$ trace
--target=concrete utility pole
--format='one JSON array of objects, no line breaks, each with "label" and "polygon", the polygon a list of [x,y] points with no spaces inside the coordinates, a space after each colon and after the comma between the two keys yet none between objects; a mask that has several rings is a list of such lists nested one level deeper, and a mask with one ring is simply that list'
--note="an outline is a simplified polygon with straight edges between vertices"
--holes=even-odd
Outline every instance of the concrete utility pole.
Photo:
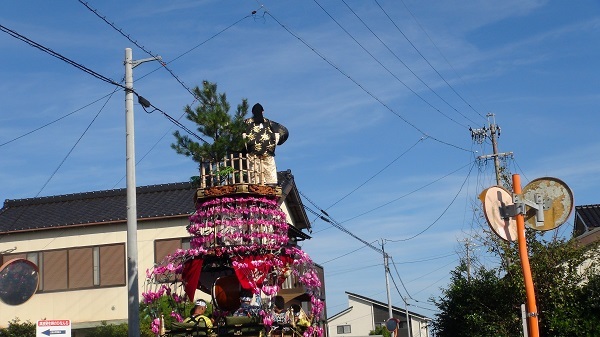
[{"label": "concrete utility pole", "polygon": [[498,186],[502,186],[501,174],[500,169],[500,157],[512,156],[514,154],[512,152],[498,153],[498,149],[497,138],[500,134],[500,128],[495,123],[495,114],[489,113],[485,116],[488,117],[488,123],[489,127],[484,127],[480,129],[470,129],[472,138],[476,142],[481,143],[488,137],[492,143],[493,155],[483,155],[478,157],[478,159],[483,160],[493,159],[494,163],[496,179],[496,183]]},{"label": "concrete utility pole", "polygon": [[[382,249],[384,260],[385,277],[387,294],[388,305],[388,309],[389,319],[393,318],[392,304],[391,299],[390,289],[388,276],[389,272],[388,255],[385,253],[384,246],[385,239],[382,238]],[[394,336],[394,332],[391,332],[391,337],[396,337],[398,336]]]},{"label": "concrete utility pole", "polygon": [[[385,252],[384,245],[385,239],[382,239],[382,249],[384,260],[385,277],[388,303],[388,307],[389,319],[393,319],[392,301],[391,300],[390,288],[388,276],[389,276],[389,267],[388,256]],[[408,337],[412,337],[411,327],[410,326],[410,318],[407,306],[408,306],[406,298],[403,298],[405,305],[405,312],[407,323],[407,331]],[[394,335],[394,331],[391,331],[391,337],[398,337]],[[398,329],[394,330],[398,332]]]},{"label": "concrete utility pole", "polygon": [[410,322],[410,318],[408,309],[408,305],[407,298],[404,298],[405,308],[405,313],[407,321],[407,335],[408,337],[412,337],[412,330]]},{"label": "concrete utility pole", "polygon": [[134,114],[133,111],[133,68],[144,62],[160,59],[161,57],[132,61],[132,48],[125,48],[125,88],[126,93],[125,97],[126,133],[126,177],[127,211],[127,263],[128,285],[128,337],[140,337],[139,302],[138,263],[137,236],[137,216],[136,193],[135,168]]},{"label": "concrete utility pole", "polygon": [[470,252],[470,240],[471,239],[467,238],[465,240],[466,251],[467,263],[467,279],[470,284],[471,276],[471,271]]}]

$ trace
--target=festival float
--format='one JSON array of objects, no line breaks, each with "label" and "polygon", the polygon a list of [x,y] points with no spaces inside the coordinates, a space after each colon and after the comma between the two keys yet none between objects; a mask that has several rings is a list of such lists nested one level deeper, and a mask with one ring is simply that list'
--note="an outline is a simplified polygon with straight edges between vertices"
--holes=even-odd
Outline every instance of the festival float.
[{"label": "festival float", "polygon": [[[187,231],[190,235],[190,248],[178,250],[168,255],[162,262],[148,271],[143,295],[143,302],[152,318],[152,330],[158,336],[258,336],[271,335],[322,336],[321,316],[324,306],[319,275],[313,261],[288,236],[290,224],[286,221],[286,214],[280,206],[294,178],[288,170],[278,185],[264,185],[262,167],[251,163],[245,154],[233,154],[219,162],[203,162],[200,166],[199,186],[194,198],[196,211],[190,216]],[[295,305],[287,309],[292,319],[288,327],[281,329],[273,320],[271,313],[277,296],[282,290],[282,285],[286,280],[303,289],[303,306]],[[211,298],[213,328],[182,322],[189,314],[190,305],[197,297],[198,292]],[[251,296],[253,300],[252,313],[244,316],[233,316],[241,304],[240,298],[244,296]],[[294,320],[294,315],[303,317],[300,321]]]}]

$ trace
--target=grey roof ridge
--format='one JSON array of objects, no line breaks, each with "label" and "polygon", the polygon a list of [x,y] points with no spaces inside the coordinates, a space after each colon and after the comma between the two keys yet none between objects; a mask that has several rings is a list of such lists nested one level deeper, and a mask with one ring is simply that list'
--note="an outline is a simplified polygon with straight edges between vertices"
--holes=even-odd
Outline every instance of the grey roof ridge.
[{"label": "grey roof ridge", "polygon": [[[100,190],[96,191],[80,192],[68,194],[19,199],[6,199],[4,203],[4,208],[42,204],[75,200],[90,199],[112,197],[126,195],[126,188],[118,188],[120,189]],[[150,193],[178,189],[172,187],[179,187],[182,189],[188,189],[192,186],[190,182],[180,182],[176,183],[167,183],[135,187],[138,194],[143,193]]]}]

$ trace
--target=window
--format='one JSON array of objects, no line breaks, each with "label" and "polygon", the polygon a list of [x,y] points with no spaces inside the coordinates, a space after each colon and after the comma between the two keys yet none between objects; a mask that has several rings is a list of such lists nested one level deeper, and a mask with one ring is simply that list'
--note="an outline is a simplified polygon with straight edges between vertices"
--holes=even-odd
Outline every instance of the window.
[{"label": "window", "polygon": [[166,256],[174,252],[178,249],[182,249],[186,250],[191,248],[190,244],[191,238],[189,237],[182,238],[155,240],[154,259],[155,264],[160,264]]},{"label": "window", "polygon": [[[154,257],[155,265],[161,265],[165,261],[163,261],[166,256],[171,254],[178,249],[190,249],[190,237],[184,237],[186,238],[164,239],[155,241]],[[181,276],[176,274],[176,277],[163,277],[156,280],[159,282],[172,282],[177,280],[181,280]]]},{"label": "window", "polygon": [[100,286],[118,286],[126,284],[125,244],[114,244],[116,245],[99,246],[99,266]]},{"label": "window", "polygon": [[42,252],[43,266],[41,272],[41,276],[44,281],[44,289],[40,290],[49,291],[64,290],[68,289],[67,258],[67,250],[57,250],[53,251]]},{"label": "window", "polygon": [[337,334],[347,334],[351,333],[351,325],[341,325],[337,326]]},{"label": "window", "polygon": [[2,262],[15,258],[25,258],[38,266],[39,272],[39,279],[38,292],[45,291],[61,291],[79,289],[87,289],[96,287],[117,286],[122,286],[126,284],[125,247],[123,243],[103,246],[83,247],[36,252],[31,252],[16,254],[8,254],[2,257]]},{"label": "window", "polygon": [[85,247],[87,248],[68,249],[68,288],[89,288],[94,286],[94,272],[93,247]]}]

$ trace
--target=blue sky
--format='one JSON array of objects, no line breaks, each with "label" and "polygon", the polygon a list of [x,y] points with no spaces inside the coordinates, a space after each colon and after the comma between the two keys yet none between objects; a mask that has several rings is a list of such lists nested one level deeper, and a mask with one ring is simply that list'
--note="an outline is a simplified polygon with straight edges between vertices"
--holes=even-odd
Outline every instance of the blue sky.
[{"label": "blue sky", "polygon": [[[600,3],[594,0],[575,1],[370,1],[88,1],[114,28],[99,18],[79,1],[20,1],[0,2],[0,24],[118,83],[124,75],[124,49],[132,47],[134,60],[150,57],[143,49],[161,57],[179,81],[157,63],[145,63],[134,69],[135,90],[169,115],[180,119],[185,105],[194,103],[187,89],[207,81],[216,82],[234,107],[244,98],[264,105],[265,115],[290,129],[290,139],[276,151],[278,170],[291,169],[308,209],[322,209],[354,235],[380,248],[383,238],[386,252],[394,258],[393,278],[404,297],[408,289],[410,309],[430,317],[436,312],[426,299],[439,295],[464,252],[464,239],[483,235],[487,225],[473,214],[479,192],[495,183],[492,164],[477,161],[475,157],[492,152],[489,141],[482,144],[472,141],[469,129],[487,126],[489,112],[501,128],[499,151],[515,153],[507,163],[512,172],[520,174],[524,185],[534,178],[556,177],[571,187],[577,205],[599,203],[600,171],[599,111]],[[124,92],[114,87],[3,32],[0,37],[0,199],[15,199],[125,187],[125,135]],[[313,238],[302,246],[326,271],[329,316],[347,308],[345,290],[386,302],[382,255],[309,213],[313,223]],[[175,127],[158,112],[148,114],[135,104],[136,176],[138,186],[183,181],[196,174],[196,164],[170,149]],[[476,264],[494,265],[497,260],[475,245]],[[393,305],[404,307],[399,294],[391,284]],[[570,235],[572,218],[558,230],[560,235]],[[117,29],[130,36],[139,46],[126,39]]]}]

